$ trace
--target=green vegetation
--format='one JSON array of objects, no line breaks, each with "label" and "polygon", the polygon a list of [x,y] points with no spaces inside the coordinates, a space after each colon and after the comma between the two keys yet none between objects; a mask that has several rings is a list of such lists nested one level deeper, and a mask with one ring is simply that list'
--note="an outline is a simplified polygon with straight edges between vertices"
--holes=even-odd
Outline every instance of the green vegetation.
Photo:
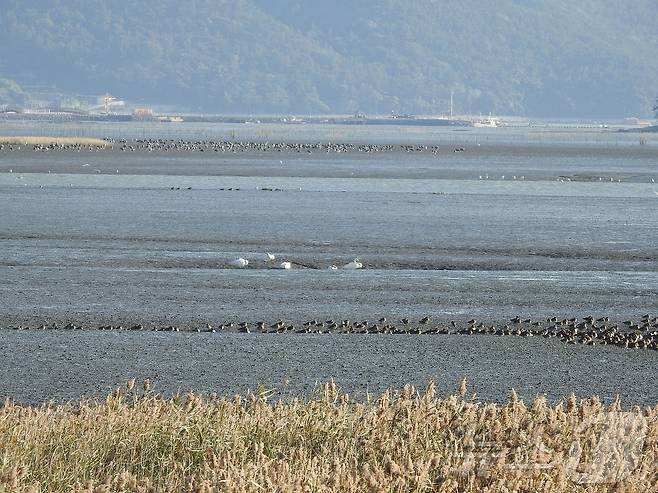
[{"label": "green vegetation", "polygon": [[20,104],[24,104],[27,99],[27,95],[15,81],[7,79],[0,78],[0,105]]},{"label": "green vegetation", "polygon": [[11,77],[28,89],[35,85],[53,85],[65,93],[94,94],[109,93],[138,102],[175,104],[197,111],[256,113],[387,113],[391,111],[434,114],[447,111],[452,91],[457,112],[593,117],[648,115],[654,87],[658,86],[658,2],[647,0],[620,3],[616,0],[536,0],[529,2],[502,0],[495,2],[440,0],[380,0],[317,2],[302,0],[192,0],[187,2],[144,0],[109,2],[105,0],[4,0],[0,15],[0,76]]},{"label": "green vegetation", "polygon": [[165,399],[150,393],[147,381],[144,393],[136,390],[132,381],[103,400],[37,407],[18,406],[8,401],[0,409],[0,493],[59,492],[91,493],[176,491],[193,493],[228,492],[446,492],[641,493],[653,491],[658,483],[658,407],[620,412],[619,401],[605,407],[596,397],[579,401],[573,395],[558,404],[549,404],[543,396],[526,405],[513,392],[507,404],[480,403],[467,398],[465,381],[456,395],[438,399],[433,382],[422,393],[410,386],[363,402],[354,402],[332,383],[325,385],[310,401],[269,402],[272,392],[262,389],[250,396],[230,399],[189,394]]}]

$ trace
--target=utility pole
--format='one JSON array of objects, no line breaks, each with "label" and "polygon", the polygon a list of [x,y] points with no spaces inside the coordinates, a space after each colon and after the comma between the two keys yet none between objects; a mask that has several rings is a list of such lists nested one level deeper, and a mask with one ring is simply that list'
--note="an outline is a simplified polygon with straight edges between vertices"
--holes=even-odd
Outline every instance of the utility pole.
[{"label": "utility pole", "polygon": [[109,114],[109,110],[110,106],[111,103],[116,100],[116,98],[107,93],[103,96],[103,103],[105,114]]},{"label": "utility pole", "polygon": [[454,92],[455,91],[451,90],[450,97],[450,119],[454,118],[453,117],[453,100]]}]

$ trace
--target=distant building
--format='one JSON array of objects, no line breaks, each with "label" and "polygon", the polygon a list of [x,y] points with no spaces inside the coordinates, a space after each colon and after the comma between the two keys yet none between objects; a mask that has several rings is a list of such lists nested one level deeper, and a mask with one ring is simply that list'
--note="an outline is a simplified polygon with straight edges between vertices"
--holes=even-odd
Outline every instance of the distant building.
[{"label": "distant building", "polygon": [[132,113],[134,119],[141,120],[150,120],[154,119],[154,114],[152,109],[148,108],[135,108]]},{"label": "distant building", "polygon": [[11,107],[8,105],[1,105],[0,108],[0,113],[8,115],[11,114],[20,114],[21,110],[17,108]]}]

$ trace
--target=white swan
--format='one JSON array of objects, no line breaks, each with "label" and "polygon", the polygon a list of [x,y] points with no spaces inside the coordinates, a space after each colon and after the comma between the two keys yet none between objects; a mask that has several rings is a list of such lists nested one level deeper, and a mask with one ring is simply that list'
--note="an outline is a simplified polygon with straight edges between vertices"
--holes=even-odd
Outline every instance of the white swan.
[{"label": "white swan", "polygon": [[330,265],[328,268],[328,270],[336,270],[339,268],[335,265]]},{"label": "white swan", "polygon": [[363,265],[359,260],[360,259],[356,258],[354,260],[343,266],[343,269],[360,269],[364,266]]},{"label": "white swan", "polygon": [[272,254],[268,252],[267,251],[265,261],[267,262],[275,260],[276,257]]},{"label": "white swan", "polygon": [[235,259],[230,262],[230,265],[234,267],[243,268],[247,266],[249,262],[245,259],[241,257]]},{"label": "white swan", "polygon": [[292,268],[292,266],[291,262],[285,261],[281,263],[279,267],[281,269],[288,270]]}]

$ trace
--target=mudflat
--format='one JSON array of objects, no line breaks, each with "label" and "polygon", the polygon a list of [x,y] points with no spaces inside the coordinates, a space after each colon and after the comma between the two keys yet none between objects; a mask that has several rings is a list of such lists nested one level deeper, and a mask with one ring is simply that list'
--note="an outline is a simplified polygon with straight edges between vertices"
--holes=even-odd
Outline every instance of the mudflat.
[{"label": "mudflat", "polygon": [[[95,392],[133,375],[113,373],[98,354],[119,350],[127,340],[136,356],[156,348],[151,368],[190,357],[196,368],[214,364],[218,355],[175,354],[184,345],[231,344],[242,349],[222,353],[221,373],[237,376],[243,363],[241,350],[277,347],[282,367],[276,376],[295,375],[297,389],[310,389],[313,382],[341,374],[345,384],[362,390],[365,379],[377,387],[422,380],[431,375],[451,383],[463,376],[480,374],[483,382],[495,370],[445,364],[430,372],[418,349],[428,344],[439,361],[446,354],[485,353],[497,344],[499,357],[491,367],[511,375],[508,361],[518,372],[518,379],[501,378],[486,398],[501,397],[514,382],[527,393],[550,391],[542,382],[550,382],[556,396],[564,390],[611,395],[617,392],[650,405],[656,399],[645,387],[656,378],[655,351],[566,345],[554,340],[449,335],[405,336],[330,334],[165,334],[148,330],[167,326],[190,331],[219,325],[282,321],[300,328],[309,320],[392,321],[430,316],[436,326],[466,325],[469,319],[500,328],[517,316],[544,323],[551,318],[609,317],[609,326],[655,314],[658,285],[657,149],[654,145],[486,142],[454,143],[445,138],[433,152],[431,141],[398,144],[388,138],[379,142],[386,150],[365,153],[362,141],[346,152],[298,152],[294,146],[282,152],[253,145],[243,152],[147,149],[143,139],[131,141],[136,150],[120,150],[130,139],[106,149],[0,149],[0,326],[7,328],[76,324],[85,327],[143,325],[142,332],[114,337],[98,331],[11,331],[11,348],[22,348],[10,371],[1,380],[2,393],[30,401]],[[263,350],[239,385],[210,383],[199,368],[176,376],[172,369],[160,373],[163,389],[198,388],[231,392],[263,383],[280,384],[264,378],[272,369],[272,355]],[[36,359],[84,366],[84,371],[69,385],[44,367],[42,383],[28,384]],[[285,366],[303,345],[305,352],[333,347],[325,365],[313,373]],[[329,364],[346,346],[371,354],[358,374],[356,357],[341,370]],[[599,383],[592,383],[589,354],[623,359],[617,366],[601,361]],[[621,366],[639,361],[634,383],[620,381]],[[155,376],[124,357],[116,361],[138,375]],[[544,369],[523,380],[531,360],[544,361]],[[569,370],[575,351],[583,351],[582,370]],[[339,268],[358,257],[364,269],[350,271]],[[503,348],[510,346],[529,358],[510,358]],[[249,260],[247,268],[232,267],[237,257]],[[86,374],[100,385],[79,385]],[[76,351],[71,359],[55,347]],[[281,262],[291,262],[289,271],[278,268]],[[38,353],[31,346],[47,340]],[[203,145],[217,147],[218,138]]]}]

